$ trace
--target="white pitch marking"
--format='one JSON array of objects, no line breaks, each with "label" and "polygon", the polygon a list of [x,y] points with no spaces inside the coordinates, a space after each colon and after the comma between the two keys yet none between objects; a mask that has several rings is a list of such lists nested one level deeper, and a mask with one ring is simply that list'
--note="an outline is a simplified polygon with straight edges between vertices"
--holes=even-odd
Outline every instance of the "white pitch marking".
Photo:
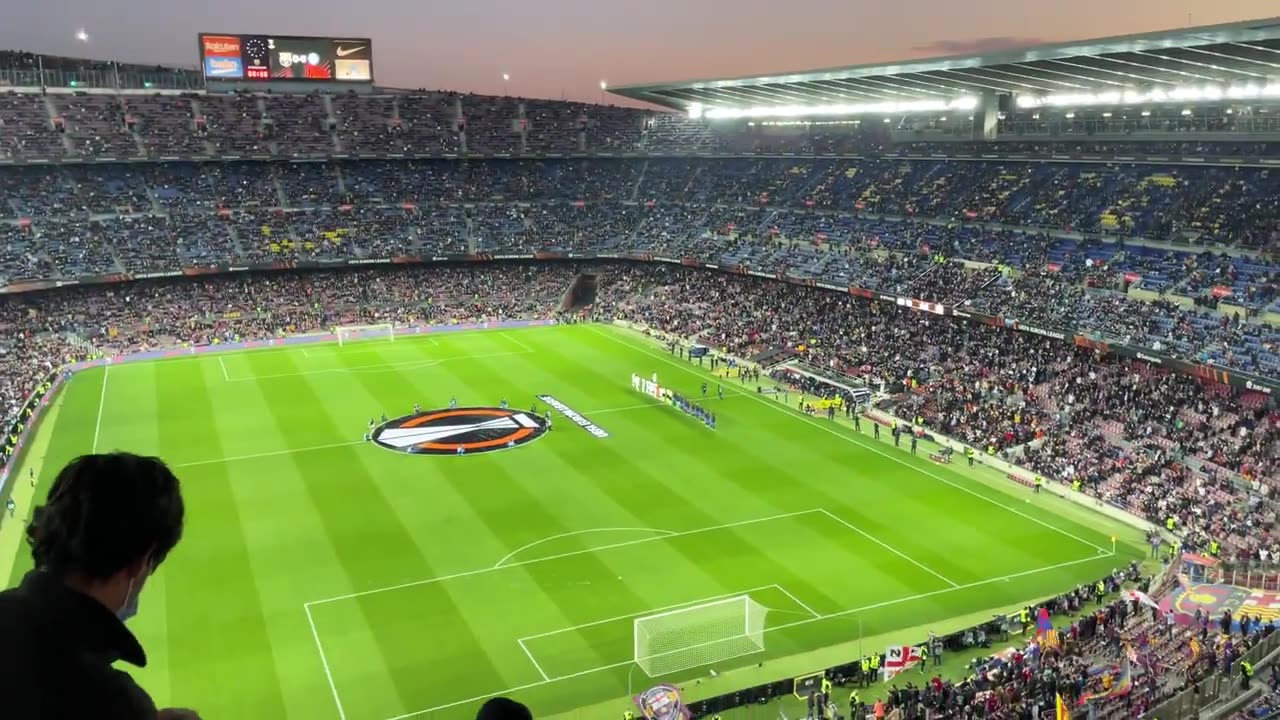
[{"label": "white pitch marking", "polygon": [[817,508],[792,512],[675,532],[669,535],[663,535],[603,545],[595,548],[581,549],[503,565],[478,569],[386,587],[351,593],[309,602],[310,606],[427,584],[476,575],[528,565],[610,549],[630,546],[672,538],[761,523],[820,512]]},{"label": "white pitch marking", "polygon": [[616,621],[695,605],[727,598],[736,597],[768,589],[777,589],[795,599],[792,595],[780,586],[775,584],[758,587],[739,592],[726,593],[676,604],[655,608],[576,625],[551,631],[523,637],[521,640],[527,641],[569,632],[583,628],[596,626]]},{"label": "white pitch marking", "polygon": [[231,378],[229,376],[228,370],[225,364],[223,355],[218,355],[217,358],[223,374],[224,376],[224,381],[230,382]]},{"label": "white pitch marking", "polygon": [[572,531],[548,537],[529,543],[514,550],[494,564],[495,569],[500,567],[514,556],[528,549],[543,543],[562,538],[591,533],[604,532],[643,532],[658,533],[667,536],[678,534],[673,531],[651,528],[625,527],[617,528],[597,528]]},{"label": "white pitch marking", "polygon": [[310,451],[364,444],[364,440],[353,441],[313,446],[237,456],[228,457],[174,464],[170,467],[188,467],[211,464],[222,463],[291,454]]},{"label": "white pitch marking", "polygon": [[[863,440],[858,436],[843,433],[804,415],[794,413],[791,408],[749,393],[742,393],[754,400],[784,412],[790,416],[805,422],[822,431],[859,446],[968,494],[972,495],[1095,549],[1110,554],[1112,551],[1097,545],[1076,535],[987,496],[888,453]],[[666,357],[597,329],[590,328],[591,332],[612,341],[648,355],[695,376],[706,377],[702,373],[692,368],[670,360]]]},{"label": "white pitch marking", "polygon": [[649,408],[659,407],[663,407],[665,403],[657,402],[648,403],[628,406],[610,408],[583,412],[584,415],[594,415],[603,414]]},{"label": "white pitch marking", "polygon": [[109,361],[104,367],[103,379],[101,387],[100,398],[96,421],[95,430],[92,448],[92,452],[96,454],[98,447],[101,428],[102,424],[103,410],[105,403],[105,395],[111,363]]},{"label": "white pitch marking", "polygon": [[337,373],[362,372],[391,372],[408,368],[429,366],[452,360],[466,360],[529,354],[528,350],[505,352],[423,359],[388,363],[376,363],[367,365],[313,370],[265,375],[256,375],[245,378],[237,378],[231,381],[252,381],[287,377],[306,376]]},{"label": "white pitch marking", "polygon": [[542,677],[543,677],[544,681],[550,681],[549,677],[540,665],[532,653],[524,643],[523,639],[518,639],[517,641],[521,648]]},{"label": "white pitch marking", "polygon": [[[1098,555],[1090,557],[957,586],[881,602],[824,615],[820,615],[764,629],[765,633],[899,604],[1031,575],[1089,562],[1095,562],[1101,559]],[[473,703],[500,695],[508,695],[541,686],[633,664],[634,659],[584,670],[574,673],[509,688],[478,696],[396,716],[386,720],[405,720],[461,705]]]},{"label": "white pitch marking", "polygon": [[313,637],[332,693],[336,704],[340,720],[345,720],[345,712],[339,697],[329,664],[328,664],[314,621],[308,608],[304,606]]},{"label": "white pitch marking", "polygon": [[912,564],[955,587],[959,585],[926,565],[912,558],[899,550],[843,519],[824,509],[819,511],[851,530],[859,534]]},{"label": "white pitch marking", "polygon": [[536,351],[525,343],[517,338],[511,336],[504,332],[500,332],[499,335],[509,341],[513,342],[522,348],[527,353],[535,353]]},{"label": "white pitch marking", "polygon": [[786,595],[794,602],[814,617],[820,617],[820,614],[815,611],[809,606],[783,587],[776,584],[772,586]]}]

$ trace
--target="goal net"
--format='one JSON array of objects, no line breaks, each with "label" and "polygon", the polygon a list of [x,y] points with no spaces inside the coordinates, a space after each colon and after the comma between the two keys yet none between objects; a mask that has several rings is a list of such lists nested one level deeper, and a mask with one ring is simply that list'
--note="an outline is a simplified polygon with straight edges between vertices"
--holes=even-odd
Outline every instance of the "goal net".
[{"label": "goal net", "polygon": [[375,340],[395,341],[394,326],[391,322],[381,324],[337,326],[335,332],[339,346],[344,346],[356,341]]},{"label": "goal net", "polygon": [[766,608],[747,596],[738,596],[634,619],[634,661],[651,677],[677,672],[763,651]]}]

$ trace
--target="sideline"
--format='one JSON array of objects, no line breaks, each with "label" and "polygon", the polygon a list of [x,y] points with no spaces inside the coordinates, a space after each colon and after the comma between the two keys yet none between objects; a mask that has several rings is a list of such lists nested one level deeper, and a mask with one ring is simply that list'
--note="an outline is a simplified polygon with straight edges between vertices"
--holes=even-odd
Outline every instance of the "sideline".
[{"label": "sideline", "polygon": [[[802,421],[825,433],[854,444],[947,485],[997,506],[1096,550],[1101,554],[1111,555],[1115,548],[1105,548],[1070,532],[1026,513],[985,494],[948,479],[923,467],[911,463],[867,442],[859,435],[846,433],[793,410],[788,406],[751,394],[746,395],[752,399]],[[704,372],[674,361],[645,347],[637,345],[595,328],[590,328],[593,333],[611,341],[648,355],[682,371],[700,377],[705,377]]]},{"label": "sideline", "polygon": [[[10,495],[18,507],[16,518],[9,519],[6,512],[0,522],[0,590],[14,584],[13,572],[25,538],[25,530],[37,497],[37,492],[46,481],[42,469],[57,420],[66,395],[65,387],[42,415],[35,427],[31,442],[26,446],[18,462],[13,464],[8,481],[11,485]],[[38,486],[33,488],[28,479],[28,470],[34,470]],[[1,505],[0,512],[4,512]]]}]

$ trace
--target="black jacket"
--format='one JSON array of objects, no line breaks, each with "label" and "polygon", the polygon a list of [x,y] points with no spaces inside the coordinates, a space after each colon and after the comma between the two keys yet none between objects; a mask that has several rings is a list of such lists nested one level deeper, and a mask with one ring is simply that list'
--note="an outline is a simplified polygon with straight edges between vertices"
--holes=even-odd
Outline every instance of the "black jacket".
[{"label": "black jacket", "polygon": [[59,579],[39,570],[27,573],[19,587],[0,593],[0,709],[0,716],[17,720],[154,720],[158,712],[152,700],[129,675],[111,667],[118,660],[145,667],[145,653],[136,638],[115,615],[94,599],[71,589]]}]

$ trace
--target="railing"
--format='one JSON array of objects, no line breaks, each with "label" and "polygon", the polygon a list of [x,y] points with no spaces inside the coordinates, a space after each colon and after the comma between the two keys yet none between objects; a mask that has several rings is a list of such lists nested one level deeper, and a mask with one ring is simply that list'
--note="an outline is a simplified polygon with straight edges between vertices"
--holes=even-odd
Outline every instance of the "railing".
[{"label": "railing", "polygon": [[0,67],[0,89],[7,87],[93,88],[98,89],[111,89],[200,90],[204,89],[203,78],[193,71],[159,68],[154,71],[126,70],[110,62],[100,67],[77,69],[53,69],[38,67]]},{"label": "railing", "polygon": [[1240,662],[1247,660],[1255,665],[1255,673],[1252,684],[1255,688],[1262,680],[1258,675],[1262,665],[1276,661],[1271,655],[1280,648],[1280,633],[1274,633],[1259,642],[1225,670],[1189,686],[1148,713],[1148,717],[1164,720],[1181,720],[1185,718],[1198,718],[1202,711],[1210,710],[1211,706],[1229,704],[1247,692],[1243,687],[1240,672]]}]

